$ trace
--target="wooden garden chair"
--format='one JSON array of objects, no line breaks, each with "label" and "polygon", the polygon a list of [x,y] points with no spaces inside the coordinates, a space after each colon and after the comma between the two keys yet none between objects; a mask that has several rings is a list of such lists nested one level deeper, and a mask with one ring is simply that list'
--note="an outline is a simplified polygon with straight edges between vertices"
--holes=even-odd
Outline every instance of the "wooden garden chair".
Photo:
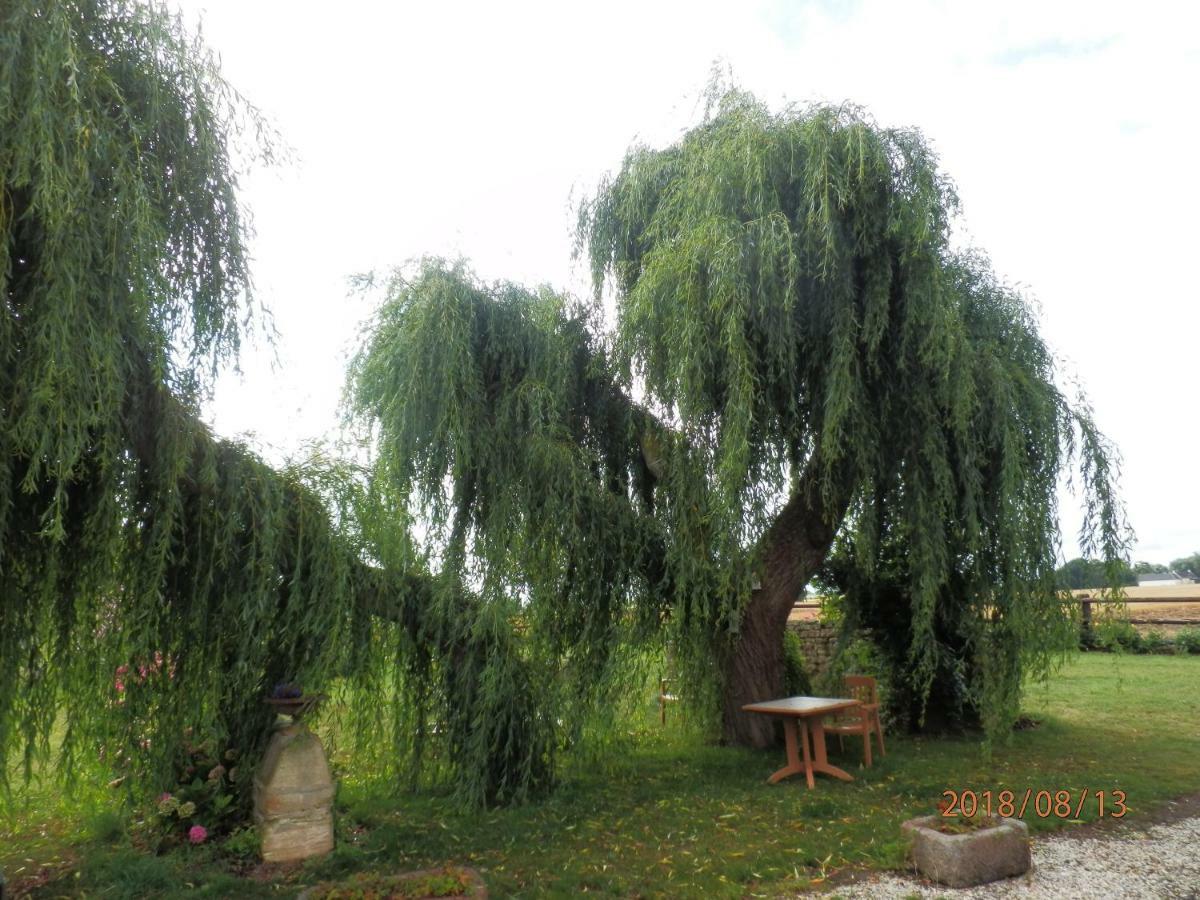
[{"label": "wooden garden chair", "polygon": [[878,738],[880,755],[886,755],[880,715],[876,681],[872,676],[850,675],[845,677],[844,682],[847,697],[859,700],[861,705],[845,711],[832,723],[825,726],[826,733],[837,733],[840,745],[844,751],[843,736],[861,734],[864,742],[864,762],[869,768],[872,764],[871,732],[875,732]]}]

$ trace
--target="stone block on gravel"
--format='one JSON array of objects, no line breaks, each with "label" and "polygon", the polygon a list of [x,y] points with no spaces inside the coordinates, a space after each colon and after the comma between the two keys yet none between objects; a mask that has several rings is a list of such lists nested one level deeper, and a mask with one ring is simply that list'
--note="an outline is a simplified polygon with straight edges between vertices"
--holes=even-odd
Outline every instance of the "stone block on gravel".
[{"label": "stone block on gravel", "polygon": [[935,829],[941,817],[933,815],[909,820],[900,829],[911,841],[910,855],[917,870],[926,877],[951,887],[969,887],[1023,874],[1029,870],[1032,859],[1027,825],[1018,819],[1000,818],[997,825],[959,834],[946,834]]}]

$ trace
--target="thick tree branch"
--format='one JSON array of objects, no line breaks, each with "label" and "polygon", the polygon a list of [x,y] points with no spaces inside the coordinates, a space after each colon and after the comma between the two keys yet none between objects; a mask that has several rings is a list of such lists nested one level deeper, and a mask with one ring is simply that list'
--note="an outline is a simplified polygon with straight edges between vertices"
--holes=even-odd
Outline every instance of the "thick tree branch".
[{"label": "thick tree branch", "polygon": [[781,592],[775,601],[790,610],[792,603],[824,560],[845,516],[854,493],[854,481],[848,463],[834,464],[832,471],[825,471],[825,464],[818,449],[812,454],[789,499],[758,542],[764,574],[764,586],[769,582]]}]

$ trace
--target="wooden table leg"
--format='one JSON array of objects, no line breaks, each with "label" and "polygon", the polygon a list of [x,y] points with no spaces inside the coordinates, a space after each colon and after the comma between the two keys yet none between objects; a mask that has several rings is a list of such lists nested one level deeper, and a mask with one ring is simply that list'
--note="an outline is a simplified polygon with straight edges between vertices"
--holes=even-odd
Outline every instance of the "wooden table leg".
[{"label": "wooden table leg", "polygon": [[[805,765],[801,763],[799,753],[796,720],[786,717],[783,721],[787,758],[787,764],[768,777],[768,783],[774,784],[786,777],[803,771],[807,771]],[[805,740],[804,749],[805,762],[809,759],[807,740]]]},{"label": "wooden table leg", "polygon": [[853,777],[843,770],[830,764],[827,760],[825,738],[825,730],[820,716],[812,716],[811,730],[815,760],[812,765],[812,770],[826,774],[844,781],[853,781]]},{"label": "wooden table leg", "polygon": [[803,755],[803,765],[806,776],[807,786],[811,789],[815,786],[813,765],[810,755],[810,735],[807,720],[801,719],[799,723],[800,737],[802,741]]}]

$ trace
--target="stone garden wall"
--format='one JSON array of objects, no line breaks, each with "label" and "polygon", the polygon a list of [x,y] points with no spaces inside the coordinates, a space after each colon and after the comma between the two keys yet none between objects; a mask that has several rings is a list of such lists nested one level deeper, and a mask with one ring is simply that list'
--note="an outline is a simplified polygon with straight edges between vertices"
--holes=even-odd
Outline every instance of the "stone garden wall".
[{"label": "stone garden wall", "polygon": [[799,639],[807,673],[814,688],[823,681],[829,670],[837,645],[839,630],[837,625],[827,625],[817,621],[790,621],[787,626]]}]

